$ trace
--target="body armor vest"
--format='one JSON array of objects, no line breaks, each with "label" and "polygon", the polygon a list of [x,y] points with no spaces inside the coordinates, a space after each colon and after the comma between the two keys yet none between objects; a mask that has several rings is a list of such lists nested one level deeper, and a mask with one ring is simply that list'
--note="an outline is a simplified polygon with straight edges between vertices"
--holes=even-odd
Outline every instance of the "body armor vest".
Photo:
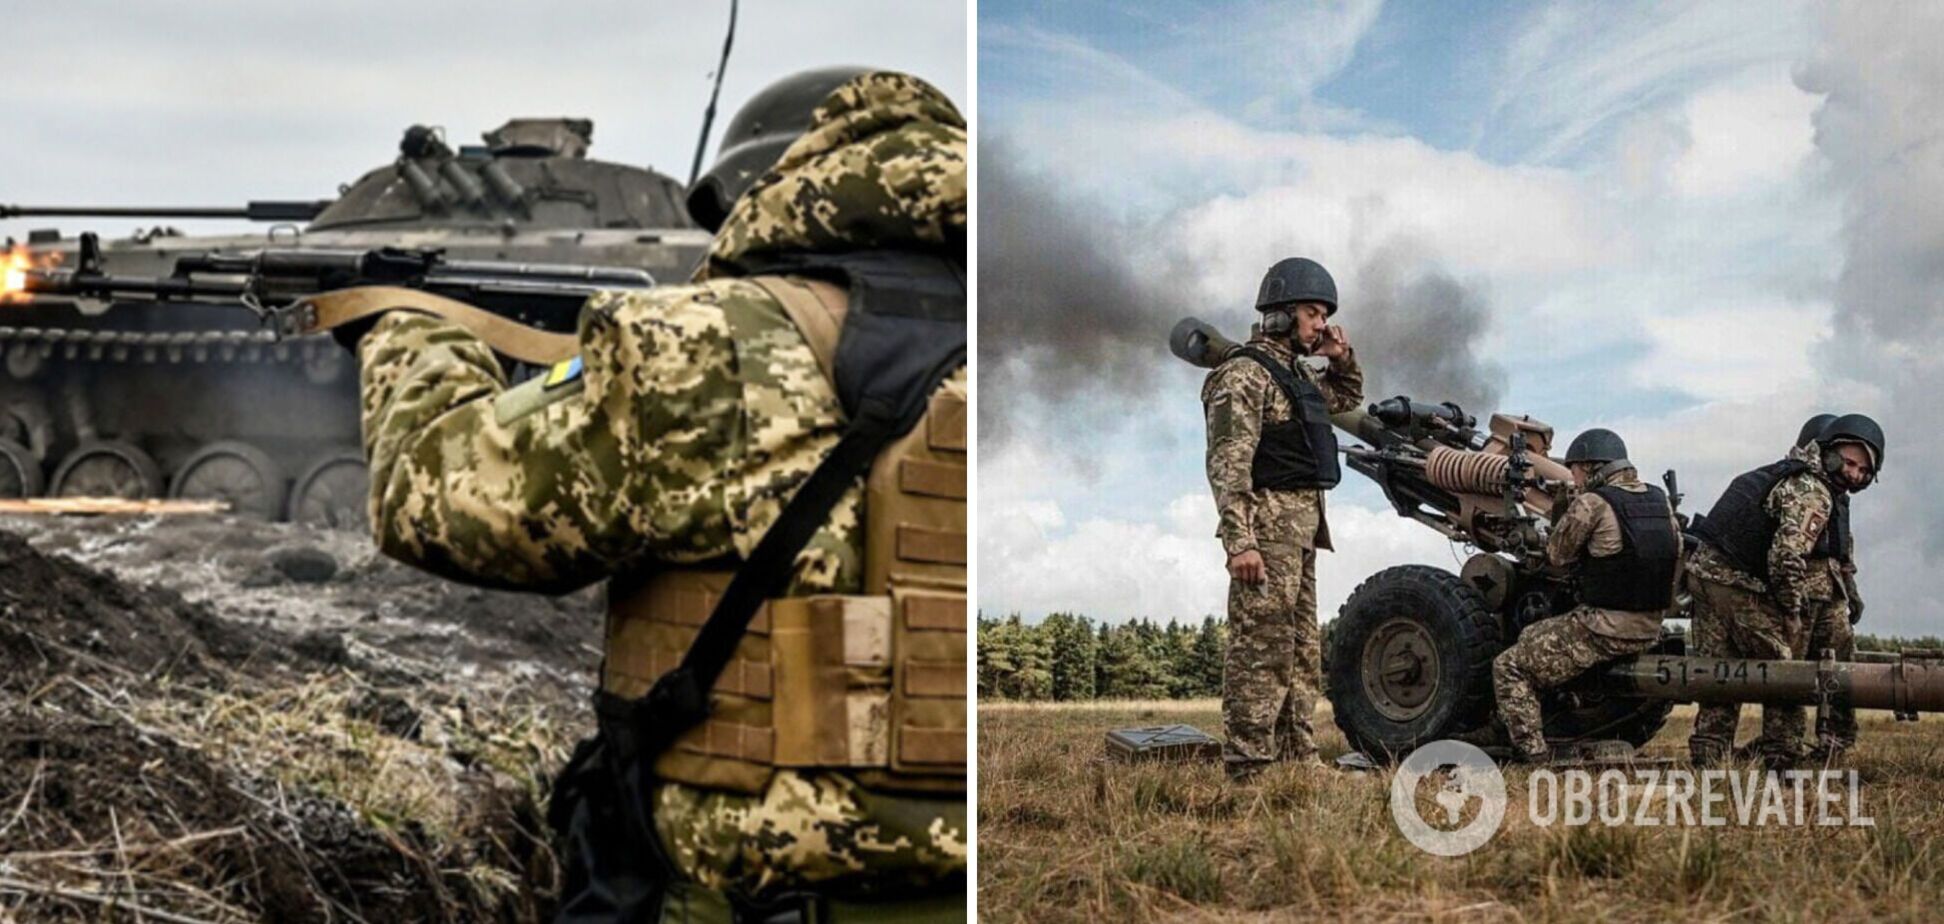
[{"label": "body armor vest", "polygon": [[1238,353],[1262,366],[1291,403],[1293,411],[1290,420],[1263,425],[1251,466],[1252,486],[1255,490],[1301,490],[1334,488],[1341,480],[1336,439],[1324,397],[1319,387],[1299,376],[1268,353],[1251,347],[1244,347]]},{"label": "body armor vest", "polygon": [[[1735,478],[1695,531],[1697,536],[1721,553],[1737,569],[1763,580],[1768,578],[1768,557],[1779,522],[1765,509],[1768,495],[1783,479],[1811,470],[1809,463],[1794,459],[1785,459],[1743,474]],[[1828,523],[1812,548],[1811,556],[1817,558],[1841,557],[1847,554],[1848,510],[1841,497],[1836,497]]]},{"label": "body armor vest", "polygon": [[[679,736],[655,759],[654,774],[663,780],[748,793],[763,792],[777,768],[848,770],[866,787],[918,792],[963,792],[965,779],[967,634],[966,578],[967,398],[964,382],[948,380],[930,387],[915,425],[878,452],[865,480],[863,593],[770,598],[761,605],[709,693],[708,717]],[[737,572],[673,568],[614,582],[610,599],[602,688],[613,696],[633,701],[680,664]],[[844,288],[805,275],[745,277],[776,299],[807,338],[822,370],[845,395],[845,358],[874,333],[859,321],[860,286]]]},{"label": "body armor vest", "polygon": [[1632,612],[1664,611],[1672,605],[1679,550],[1674,520],[1664,492],[1650,485],[1637,492],[1610,485],[1595,489],[1595,493],[1613,509],[1621,536],[1622,550],[1613,556],[1583,558],[1578,569],[1580,602],[1591,607]]}]

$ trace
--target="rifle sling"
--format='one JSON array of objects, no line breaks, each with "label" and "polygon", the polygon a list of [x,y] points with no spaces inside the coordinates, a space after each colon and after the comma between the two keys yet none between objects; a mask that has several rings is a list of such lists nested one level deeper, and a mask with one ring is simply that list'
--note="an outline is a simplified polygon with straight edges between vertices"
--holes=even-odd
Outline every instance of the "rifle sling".
[{"label": "rifle sling", "polygon": [[539,365],[548,365],[569,359],[580,351],[577,335],[543,331],[459,301],[425,291],[395,286],[363,286],[312,295],[300,303],[296,333],[319,333],[396,309],[433,315],[463,327],[499,353],[519,361]]}]

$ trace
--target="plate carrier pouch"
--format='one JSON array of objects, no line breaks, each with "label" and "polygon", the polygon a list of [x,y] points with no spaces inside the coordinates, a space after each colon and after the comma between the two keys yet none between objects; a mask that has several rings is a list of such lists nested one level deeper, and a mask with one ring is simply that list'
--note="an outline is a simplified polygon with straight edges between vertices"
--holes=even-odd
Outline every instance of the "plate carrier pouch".
[{"label": "plate carrier pouch", "polygon": [[[606,729],[619,717],[628,727],[620,751],[639,750],[660,780],[753,794],[764,792],[777,768],[846,770],[868,789],[961,794],[965,784],[967,631],[966,569],[967,395],[963,383],[944,380],[965,361],[963,274],[944,260],[907,254],[873,253],[810,258],[755,268],[770,274],[745,277],[775,298],[802,332],[844,406],[849,428],[738,570],[668,568],[617,578],[611,586],[599,707]],[[864,593],[783,597],[798,553],[866,467],[864,510]],[[750,612],[735,626],[738,607]]]}]

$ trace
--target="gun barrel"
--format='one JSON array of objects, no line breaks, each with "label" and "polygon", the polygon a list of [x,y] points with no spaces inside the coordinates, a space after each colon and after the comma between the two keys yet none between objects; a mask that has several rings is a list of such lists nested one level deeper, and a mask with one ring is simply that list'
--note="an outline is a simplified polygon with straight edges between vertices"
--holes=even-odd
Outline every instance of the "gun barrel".
[{"label": "gun barrel", "polygon": [[0,204],[0,219],[23,217],[169,218],[198,219],[242,219],[251,221],[274,222],[310,221],[332,204],[333,200],[298,201],[276,200],[249,201],[244,207],[92,206],[36,206]]},{"label": "gun barrel", "polygon": [[1702,703],[1761,703],[1791,705],[1816,704],[1826,692],[1832,700],[1859,708],[1890,709],[1902,714],[1944,711],[1944,660],[1906,657],[1893,662],[1776,661],[1688,656],[1643,655],[1618,662],[1606,670],[1605,678],[1627,693],[1649,698]]}]

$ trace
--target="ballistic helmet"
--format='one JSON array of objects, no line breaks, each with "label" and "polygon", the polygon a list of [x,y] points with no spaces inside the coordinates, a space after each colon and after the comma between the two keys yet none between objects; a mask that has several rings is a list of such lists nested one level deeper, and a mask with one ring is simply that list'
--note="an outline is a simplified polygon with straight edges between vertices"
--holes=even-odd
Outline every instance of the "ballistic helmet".
[{"label": "ballistic helmet", "polygon": [[1822,413],[1809,418],[1803,425],[1795,442],[1796,448],[1801,448],[1818,439],[1824,428],[1837,419],[1837,415],[1829,413]]},{"label": "ballistic helmet", "polygon": [[1569,446],[1565,458],[1568,464],[1583,462],[1607,463],[1627,458],[1627,449],[1622,439],[1612,431],[1604,428],[1594,428],[1583,432],[1576,437]]},{"label": "ballistic helmet", "polygon": [[1297,302],[1313,301],[1328,305],[1326,315],[1333,315],[1337,308],[1337,291],[1333,278],[1318,262],[1307,258],[1296,257],[1280,260],[1268,270],[1261,283],[1256,306],[1258,311],[1266,311]]}]

